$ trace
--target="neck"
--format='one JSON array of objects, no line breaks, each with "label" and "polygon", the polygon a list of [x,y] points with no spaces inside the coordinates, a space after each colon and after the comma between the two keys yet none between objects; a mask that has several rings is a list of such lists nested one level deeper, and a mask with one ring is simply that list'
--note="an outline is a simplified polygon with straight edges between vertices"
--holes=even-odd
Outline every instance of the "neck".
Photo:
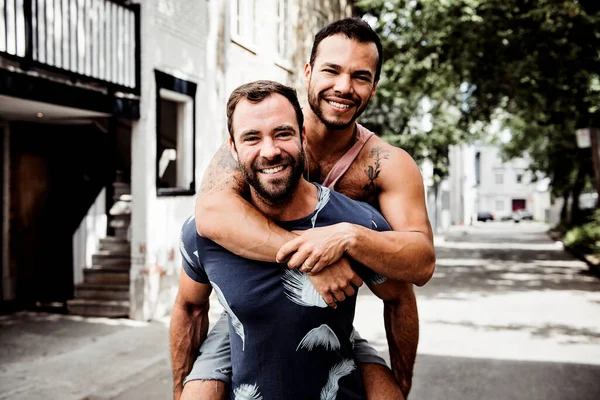
[{"label": "neck", "polygon": [[312,111],[308,111],[305,116],[305,123],[307,146],[313,158],[318,160],[327,159],[338,159],[355,143],[355,135],[356,123],[353,123],[347,127],[339,130],[328,129],[318,117]]},{"label": "neck", "polygon": [[317,200],[317,190],[316,186],[301,178],[294,192],[287,198],[283,200],[278,204],[274,204],[267,201],[261,197],[251,188],[251,199],[256,208],[266,216],[273,220],[282,221],[290,221],[303,218],[313,212],[316,206]]}]

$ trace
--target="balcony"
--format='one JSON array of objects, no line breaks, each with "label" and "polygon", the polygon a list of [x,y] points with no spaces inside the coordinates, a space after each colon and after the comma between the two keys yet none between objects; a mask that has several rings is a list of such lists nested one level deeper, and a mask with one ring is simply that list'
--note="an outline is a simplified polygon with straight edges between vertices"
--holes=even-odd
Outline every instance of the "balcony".
[{"label": "balcony", "polygon": [[22,69],[38,68],[67,75],[76,80],[106,86],[109,90],[135,94],[140,94],[140,9],[138,5],[116,0],[0,0],[0,55],[18,61]]}]

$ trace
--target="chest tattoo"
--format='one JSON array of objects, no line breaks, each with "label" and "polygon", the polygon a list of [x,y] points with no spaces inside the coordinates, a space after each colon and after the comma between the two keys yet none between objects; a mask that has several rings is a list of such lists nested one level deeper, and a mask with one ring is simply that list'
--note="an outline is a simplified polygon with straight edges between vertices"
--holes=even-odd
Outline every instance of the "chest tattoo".
[{"label": "chest tattoo", "polygon": [[373,164],[368,166],[364,171],[367,176],[368,182],[367,184],[363,186],[363,191],[368,194],[374,192],[376,187],[375,182],[377,178],[378,178],[382,168],[382,161],[389,158],[389,151],[384,149],[380,147],[375,147],[370,151],[369,158],[373,160]]}]

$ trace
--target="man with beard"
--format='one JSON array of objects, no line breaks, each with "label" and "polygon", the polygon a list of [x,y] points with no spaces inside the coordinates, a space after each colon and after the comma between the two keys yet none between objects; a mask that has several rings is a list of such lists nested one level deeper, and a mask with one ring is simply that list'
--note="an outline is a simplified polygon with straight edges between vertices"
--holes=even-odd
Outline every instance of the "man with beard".
[{"label": "man with beard", "polygon": [[[193,217],[184,224],[182,231],[181,250],[184,262],[176,304],[186,308],[207,306],[212,288],[228,314],[232,378],[230,391],[233,399],[289,399],[366,399],[361,374],[356,368],[354,353],[355,334],[352,324],[357,296],[350,296],[335,309],[328,307],[311,284],[307,275],[297,269],[289,269],[280,263],[248,260],[232,253],[210,240],[198,236]],[[304,179],[305,159],[302,140],[303,114],[293,89],[272,81],[258,81],[243,85],[232,92],[227,107],[230,151],[237,162],[244,180],[249,186],[249,202],[284,229],[302,230],[342,223],[352,223],[367,229],[376,229],[383,232],[391,229],[379,212],[374,208]],[[193,349],[188,342],[182,346],[182,338],[197,329],[199,341],[203,341],[206,331],[205,313],[196,321],[176,307],[171,320],[171,351],[174,372],[183,369]],[[371,286],[375,294],[385,290],[386,282],[372,281],[376,274],[355,262],[354,268]],[[183,398],[191,398],[184,388]]]},{"label": "man with beard", "polygon": [[[306,174],[309,181],[315,181],[355,199],[368,202],[380,210],[393,229],[389,232],[377,232],[346,223],[307,230],[300,235],[281,228],[244,199],[247,188],[236,165],[225,147],[217,153],[205,173],[196,207],[196,225],[200,235],[211,239],[240,256],[257,260],[286,262],[288,267],[309,273],[310,280],[327,303],[333,307],[355,292],[352,283],[357,277],[342,256],[350,257],[389,279],[384,301],[384,317],[393,375],[381,360],[365,342],[357,340],[355,350],[369,399],[406,397],[410,389],[418,339],[419,326],[413,284],[423,285],[432,277],[435,263],[432,233],[425,206],[423,180],[416,163],[405,151],[387,144],[356,122],[375,92],[382,65],[382,50],[379,38],[363,20],[351,18],[335,22],[322,29],[315,37],[309,63],[303,69],[308,92],[309,107],[304,107],[307,162]],[[185,388],[202,394],[207,398],[218,398],[214,387],[222,388],[229,379],[228,374],[218,372],[228,368],[227,351],[218,345],[228,343],[216,330],[206,341],[215,345],[203,347]],[[175,378],[175,383],[183,381],[183,375]]]}]

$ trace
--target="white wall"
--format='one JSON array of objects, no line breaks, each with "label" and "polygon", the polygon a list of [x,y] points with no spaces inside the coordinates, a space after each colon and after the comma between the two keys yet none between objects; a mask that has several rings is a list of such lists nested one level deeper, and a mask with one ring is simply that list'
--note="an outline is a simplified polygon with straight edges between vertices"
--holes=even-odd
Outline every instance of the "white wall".
[{"label": "white wall", "polygon": [[83,269],[92,265],[92,254],[96,253],[99,248],[99,241],[106,236],[108,223],[106,205],[106,190],[102,189],[80,224],[73,236],[73,268],[74,284],[76,285],[83,282],[84,278]]},{"label": "white wall", "polygon": [[195,196],[157,197],[155,179],[156,141],[156,88],[154,74],[155,69],[197,84],[196,103],[196,183],[198,187],[205,166],[222,141],[222,134],[213,126],[212,108],[215,85],[212,81],[214,70],[206,67],[215,64],[214,53],[208,47],[209,34],[214,39],[214,31],[209,22],[218,21],[209,14],[214,11],[216,2],[188,0],[172,1],[162,0],[143,1],[141,8],[142,68],[141,118],[132,125],[132,208],[131,241],[132,257],[131,280],[131,318],[145,320],[159,317],[169,312],[176,294],[181,260],[179,252],[179,232],[184,221],[194,210]]}]

